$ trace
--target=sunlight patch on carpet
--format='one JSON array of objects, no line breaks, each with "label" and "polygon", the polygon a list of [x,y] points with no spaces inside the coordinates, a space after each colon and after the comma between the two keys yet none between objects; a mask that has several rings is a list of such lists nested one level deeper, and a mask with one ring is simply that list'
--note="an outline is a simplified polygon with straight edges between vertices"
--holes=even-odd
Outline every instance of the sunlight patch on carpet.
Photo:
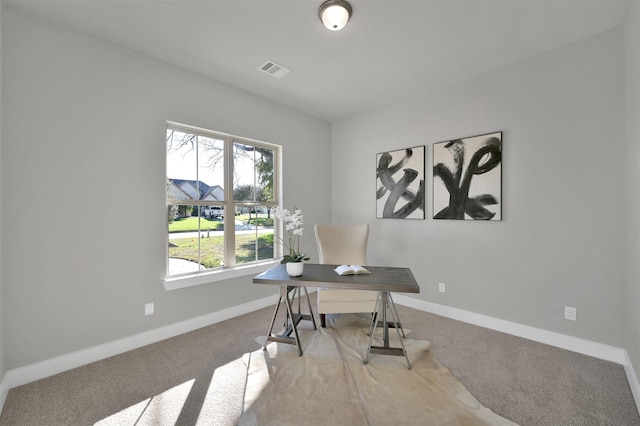
[{"label": "sunlight patch on carpet", "polygon": [[242,411],[247,375],[247,363],[244,358],[250,354],[246,354],[241,358],[233,361],[221,367],[217,368],[214,372],[196,423],[196,425],[235,425]]},{"label": "sunlight patch on carpet", "polygon": [[126,408],[119,412],[95,423],[95,426],[145,425],[175,424],[194,383],[195,379],[192,379],[151,398],[144,400],[139,403]]}]

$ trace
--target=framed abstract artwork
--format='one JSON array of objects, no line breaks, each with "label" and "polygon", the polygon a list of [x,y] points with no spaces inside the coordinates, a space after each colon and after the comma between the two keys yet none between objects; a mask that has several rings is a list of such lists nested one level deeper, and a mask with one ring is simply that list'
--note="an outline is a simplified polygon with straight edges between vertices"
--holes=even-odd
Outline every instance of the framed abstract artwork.
[{"label": "framed abstract artwork", "polygon": [[498,221],[502,220],[502,163],[501,159],[502,141],[502,131],[447,141],[433,144],[433,219],[469,220],[487,220]]},{"label": "framed abstract artwork", "polygon": [[417,146],[417,147],[385,152],[377,154],[376,185],[376,218],[415,219],[425,219],[425,146]]}]

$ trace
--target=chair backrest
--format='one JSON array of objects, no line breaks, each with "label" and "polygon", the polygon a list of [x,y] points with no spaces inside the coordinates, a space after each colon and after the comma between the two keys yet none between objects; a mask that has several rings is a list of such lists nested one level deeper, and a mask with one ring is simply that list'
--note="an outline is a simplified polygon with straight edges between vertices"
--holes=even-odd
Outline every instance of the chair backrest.
[{"label": "chair backrest", "polygon": [[366,254],[369,231],[369,224],[355,225],[340,226],[332,225],[316,225],[314,229],[315,233],[319,257],[319,263],[324,264],[347,264],[366,265]]}]

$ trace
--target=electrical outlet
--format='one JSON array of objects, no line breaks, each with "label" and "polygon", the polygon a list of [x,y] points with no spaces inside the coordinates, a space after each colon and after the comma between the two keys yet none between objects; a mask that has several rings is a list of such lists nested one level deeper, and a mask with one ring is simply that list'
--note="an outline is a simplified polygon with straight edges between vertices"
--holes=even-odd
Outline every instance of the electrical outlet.
[{"label": "electrical outlet", "polygon": [[565,319],[573,321],[576,321],[577,319],[577,312],[576,308],[567,306],[565,306]]},{"label": "electrical outlet", "polygon": [[439,292],[444,293],[445,293],[446,289],[445,283],[440,282],[438,285],[439,291]]},{"label": "electrical outlet", "polygon": [[145,305],[145,316],[154,314],[154,303],[148,303],[146,304]]}]

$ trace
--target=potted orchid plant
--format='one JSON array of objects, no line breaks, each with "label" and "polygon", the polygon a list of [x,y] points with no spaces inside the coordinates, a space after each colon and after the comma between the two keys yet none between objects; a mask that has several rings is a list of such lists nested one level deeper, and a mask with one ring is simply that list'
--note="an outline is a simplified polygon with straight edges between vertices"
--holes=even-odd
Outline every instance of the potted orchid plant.
[{"label": "potted orchid plant", "polygon": [[304,226],[302,209],[297,209],[294,205],[293,212],[283,208],[277,207],[274,213],[275,218],[282,221],[284,228],[286,234],[284,238],[276,235],[283,247],[284,251],[284,255],[281,263],[287,265],[287,272],[293,276],[301,276],[303,268],[302,262],[310,259],[305,254],[300,252],[299,243],[299,239],[303,232]]}]

